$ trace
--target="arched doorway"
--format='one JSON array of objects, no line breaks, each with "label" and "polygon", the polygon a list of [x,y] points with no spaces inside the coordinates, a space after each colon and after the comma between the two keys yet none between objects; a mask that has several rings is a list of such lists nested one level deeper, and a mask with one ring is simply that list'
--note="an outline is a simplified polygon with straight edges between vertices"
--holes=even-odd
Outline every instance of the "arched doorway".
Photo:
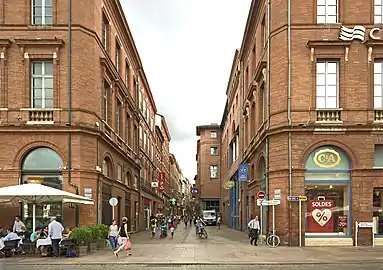
[{"label": "arched doorway", "polygon": [[351,188],[351,178],[350,174],[351,166],[350,160],[346,153],[338,147],[330,145],[326,145],[317,148],[311,152],[306,161],[305,168],[305,194],[308,198],[306,206],[305,231],[306,238],[352,238],[351,198],[352,191]]},{"label": "arched doorway", "polygon": [[[53,150],[47,147],[39,147],[41,148],[36,148],[28,153],[23,160],[21,167],[21,171],[22,175],[20,184],[25,184],[28,182],[28,178],[38,178],[43,179],[42,184],[51,187],[62,190],[63,188],[63,179],[61,169],[62,171],[63,162],[60,156]],[[52,216],[56,216],[60,222],[62,219],[62,203],[52,203],[50,204],[46,204],[36,205],[36,226],[42,227],[48,225]],[[33,230],[32,225],[32,205],[23,202],[22,207],[22,217],[28,230]]]}]

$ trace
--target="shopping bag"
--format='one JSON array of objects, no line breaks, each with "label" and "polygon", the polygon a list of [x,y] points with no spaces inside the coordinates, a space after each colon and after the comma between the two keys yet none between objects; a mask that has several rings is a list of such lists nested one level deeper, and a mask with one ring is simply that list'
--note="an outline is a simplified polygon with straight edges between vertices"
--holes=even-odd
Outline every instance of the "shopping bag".
[{"label": "shopping bag", "polygon": [[131,248],[131,243],[130,239],[128,239],[125,246],[125,250],[130,250]]}]

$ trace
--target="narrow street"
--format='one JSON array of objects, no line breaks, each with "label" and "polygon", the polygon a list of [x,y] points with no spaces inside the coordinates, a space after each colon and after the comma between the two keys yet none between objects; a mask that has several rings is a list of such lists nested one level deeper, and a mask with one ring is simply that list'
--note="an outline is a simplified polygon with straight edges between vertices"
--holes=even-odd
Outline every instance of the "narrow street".
[{"label": "narrow street", "polygon": [[159,269],[278,269],[303,269],[308,267],[315,269],[382,269],[383,256],[381,248],[363,247],[359,248],[351,247],[312,247],[308,248],[286,247],[270,248],[264,245],[250,247],[246,233],[229,229],[225,227],[220,230],[215,226],[207,227],[208,239],[200,239],[195,234],[194,227],[185,229],[183,225],[179,225],[173,239],[160,239],[159,234],[152,240],[149,231],[132,235],[132,257],[127,257],[122,251],[117,259],[109,249],[101,250],[79,258],[62,258],[58,259],[34,257],[19,257],[0,260],[7,270],[18,270],[51,269],[54,264],[56,269],[68,270],[76,264],[76,269],[109,269],[112,264],[114,269],[125,269],[128,264],[130,269],[142,269],[146,268]]}]

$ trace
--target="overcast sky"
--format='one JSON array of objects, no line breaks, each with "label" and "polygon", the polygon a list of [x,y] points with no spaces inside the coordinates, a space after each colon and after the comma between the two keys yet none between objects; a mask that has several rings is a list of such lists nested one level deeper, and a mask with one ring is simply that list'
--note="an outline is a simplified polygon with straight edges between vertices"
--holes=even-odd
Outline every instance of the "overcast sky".
[{"label": "overcast sky", "polygon": [[226,89],[235,49],[240,48],[251,0],[120,0],[135,41],[159,113],[165,116],[172,137],[170,149],[176,157],[185,177],[192,181],[196,172],[196,126],[213,123],[220,123],[222,116],[226,98]]}]

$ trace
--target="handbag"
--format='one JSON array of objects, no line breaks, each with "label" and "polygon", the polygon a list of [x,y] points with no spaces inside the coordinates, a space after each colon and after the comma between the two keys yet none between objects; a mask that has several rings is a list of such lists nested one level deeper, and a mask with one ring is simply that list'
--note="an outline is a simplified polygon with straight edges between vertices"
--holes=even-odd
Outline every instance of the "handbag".
[{"label": "handbag", "polygon": [[128,239],[125,246],[125,250],[130,250],[131,248],[131,243],[130,239]]}]

